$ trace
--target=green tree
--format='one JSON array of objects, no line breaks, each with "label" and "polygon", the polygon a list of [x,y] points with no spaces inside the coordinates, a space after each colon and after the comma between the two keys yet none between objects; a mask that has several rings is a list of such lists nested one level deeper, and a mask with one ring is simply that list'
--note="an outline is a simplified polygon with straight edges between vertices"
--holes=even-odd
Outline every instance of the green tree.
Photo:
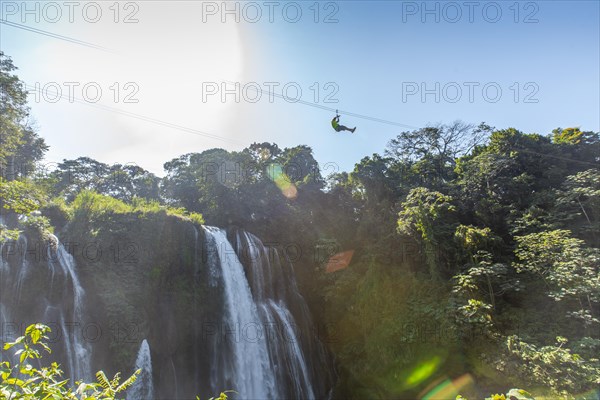
[{"label": "green tree", "polygon": [[26,181],[27,177],[33,173],[35,163],[41,159],[48,148],[43,140],[37,134],[28,122],[29,110],[27,103],[27,92],[24,85],[14,73],[17,68],[13,65],[12,60],[0,50],[0,214],[4,223],[0,225],[0,241],[7,237],[13,237],[18,234],[16,230],[18,214],[28,214],[38,208],[42,199],[40,191]]},{"label": "green tree", "polygon": [[600,321],[598,312],[600,304],[600,250],[586,247],[583,240],[571,237],[571,232],[566,230],[556,230],[520,236],[515,238],[518,244],[515,253],[517,260],[514,267],[519,271],[532,273],[543,278],[549,286],[547,295],[557,301],[568,302],[570,306],[567,315],[581,322],[586,332],[594,331],[598,332]]},{"label": "green tree", "polygon": [[569,152],[565,152],[564,146],[552,143],[550,138],[536,134],[525,134],[515,129],[512,128],[493,132],[487,145],[478,147],[470,154],[458,159],[456,170],[458,177],[456,182],[457,196],[461,204],[461,209],[470,214],[469,218],[477,225],[488,226],[506,240],[511,236],[511,231],[528,232],[547,227],[549,222],[545,218],[557,202],[553,191],[562,186],[566,176],[588,168],[591,161],[578,159],[576,148],[591,145],[583,143],[571,146]]},{"label": "green tree", "polygon": [[510,286],[505,283],[508,270],[507,266],[501,263],[493,263],[493,255],[501,247],[501,240],[488,228],[478,228],[471,226],[459,225],[456,230],[454,236],[460,261],[464,262],[463,271],[454,277],[455,283],[454,292],[459,294],[467,300],[489,300],[492,309],[496,307],[496,297],[502,295]]},{"label": "green tree", "polygon": [[422,187],[412,189],[406,200],[402,204],[402,210],[398,215],[398,232],[413,237],[418,238],[424,247],[425,256],[431,277],[435,279],[440,278],[440,253],[443,248],[442,244],[454,230],[455,222],[451,215],[455,209],[452,198],[439,192],[431,191]]},{"label": "green tree", "polygon": [[575,232],[578,236],[588,240],[589,243],[599,246],[599,241],[598,232],[600,232],[600,171],[597,169],[588,169],[566,177],[565,181],[561,189],[557,190],[556,207],[551,218],[562,226],[566,226]]},{"label": "green tree", "polygon": [[[54,196],[61,196],[67,201],[71,201],[82,191],[89,190],[114,197],[114,198],[128,202],[132,202],[134,198],[142,198],[148,200],[159,200],[160,196],[159,189],[159,183],[160,179],[153,174],[136,165],[129,165],[115,164],[111,166],[87,157],[80,157],[73,160],[64,160],[46,179],[50,181],[51,191]],[[39,182],[43,183],[44,177]]]},{"label": "green tree", "polygon": [[284,149],[280,156],[276,158],[282,166],[287,175],[293,184],[302,189],[312,191],[321,190],[324,186],[324,180],[321,174],[318,162],[314,158],[312,150],[309,146],[302,145]]},{"label": "green tree", "polygon": [[35,163],[41,159],[48,148],[43,139],[39,137],[28,121],[29,111],[27,104],[27,92],[24,85],[14,73],[17,69],[13,64],[11,59],[0,50],[0,177],[6,180],[12,180],[25,177],[31,174]]},{"label": "green tree", "polygon": [[420,185],[430,187],[441,188],[443,184],[452,179],[455,164],[458,157],[467,154],[477,146],[484,143],[492,128],[483,123],[477,126],[458,121],[451,124],[431,126],[412,131],[403,132],[389,142],[385,153],[392,158],[410,163],[412,167],[421,179]]}]

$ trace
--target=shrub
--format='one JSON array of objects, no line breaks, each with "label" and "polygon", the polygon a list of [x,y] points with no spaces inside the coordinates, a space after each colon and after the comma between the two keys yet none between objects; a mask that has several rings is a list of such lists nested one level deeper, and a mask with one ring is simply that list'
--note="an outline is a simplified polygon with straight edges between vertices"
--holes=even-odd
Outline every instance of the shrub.
[{"label": "shrub", "polygon": [[76,387],[70,387],[68,380],[63,380],[61,371],[58,364],[54,362],[48,367],[35,368],[32,364],[42,357],[39,350],[51,351],[44,341],[49,339],[46,335],[50,331],[50,327],[40,324],[33,324],[26,328],[25,335],[18,338],[13,342],[4,344],[4,351],[16,346],[21,348],[14,353],[20,359],[14,366],[8,361],[0,362],[0,398],[15,399],[31,399],[35,398],[44,399],[105,400],[113,400],[117,394],[122,393],[134,383],[141,370],[138,370],[130,377],[121,383],[119,373],[110,381],[102,371],[97,372],[96,376],[97,382],[93,383],[76,382]]}]

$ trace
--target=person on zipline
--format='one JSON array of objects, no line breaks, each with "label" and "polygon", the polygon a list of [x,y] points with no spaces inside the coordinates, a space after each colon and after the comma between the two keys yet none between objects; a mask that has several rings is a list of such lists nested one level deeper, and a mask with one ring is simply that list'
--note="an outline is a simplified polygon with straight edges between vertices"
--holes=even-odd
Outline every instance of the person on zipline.
[{"label": "person on zipline", "polygon": [[356,127],[355,127],[352,129],[349,128],[343,125],[340,125],[339,123],[340,115],[337,115],[337,113],[336,113],[336,117],[333,118],[331,122],[331,124],[334,130],[336,130],[336,132],[345,131],[349,131],[353,133],[356,129]]}]

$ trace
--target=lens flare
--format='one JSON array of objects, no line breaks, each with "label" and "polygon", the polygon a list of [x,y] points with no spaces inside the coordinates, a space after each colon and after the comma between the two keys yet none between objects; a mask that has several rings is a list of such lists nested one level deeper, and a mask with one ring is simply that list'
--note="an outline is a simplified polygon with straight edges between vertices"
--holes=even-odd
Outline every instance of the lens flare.
[{"label": "lens flare", "polygon": [[423,400],[446,399],[454,399],[462,391],[468,386],[473,384],[474,380],[470,374],[465,374],[453,380],[447,379],[442,382],[432,389],[428,391],[425,395],[421,397]]},{"label": "lens flare", "polygon": [[295,199],[298,193],[296,186],[292,183],[290,179],[284,171],[280,164],[270,164],[267,169],[267,173],[269,177],[276,185],[280,190],[285,197],[289,199]]},{"label": "lens flare", "polygon": [[350,263],[354,254],[354,250],[350,250],[344,252],[338,253],[333,256],[329,259],[325,270],[327,274],[346,268]]},{"label": "lens flare", "polygon": [[438,355],[425,362],[413,370],[408,376],[405,381],[405,386],[408,388],[416,387],[417,386],[432,376],[438,368],[441,362],[441,359]]}]

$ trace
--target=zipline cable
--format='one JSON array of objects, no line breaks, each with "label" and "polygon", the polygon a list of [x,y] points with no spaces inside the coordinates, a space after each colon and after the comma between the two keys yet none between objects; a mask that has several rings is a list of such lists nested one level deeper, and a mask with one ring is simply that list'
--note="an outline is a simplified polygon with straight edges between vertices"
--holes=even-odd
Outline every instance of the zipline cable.
[{"label": "zipline cable", "polygon": [[[73,97],[68,97],[62,94],[45,89],[44,91],[60,99],[67,99],[70,101],[100,109],[106,111],[126,116],[166,127],[209,138],[233,143],[244,144],[241,141],[227,138],[196,129],[191,128],[142,115],[126,111],[116,108],[94,103]],[[37,88],[26,84],[26,87],[34,92],[38,91],[42,92]]]},{"label": "zipline cable", "polygon": [[57,34],[20,24],[2,19],[0,19],[0,24],[20,29],[31,32],[61,40],[69,42],[75,44],[108,52],[113,52],[113,51],[105,47],[94,44],[76,39],[70,37]]},{"label": "zipline cable", "polygon": [[[299,99],[293,98],[255,87],[253,85],[247,87],[257,92],[286,100],[289,103],[298,103],[332,112],[336,112],[339,110],[334,108],[325,106],[320,104]],[[417,127],[384,119],[356,113],[348,111],[340,110],[341,114],[371,121],[411,129],[420,129]],[[223,80],[223,83],[231,85],[240,85],[242,83]],[[291,98],[294,101],[290,101]]]},{"label": "zipline cable", "polygon": [[[113,52],[113,51],[105,47],[76,39],[42,30],[2,19],[0,19],[0,23],[5,25],[57,39],[87,47],[109,52]],[[393,121],[352,112],[342,110],[342,114],[353,117],[368,120],[375,122],[412,129],[418,129],[417,127]],[[315,103],[299,99],[294,99],[293,103],[298,103],[320,109],[330,112],[337,111],[336,109]],[[289,97],[258,88],[252,87],[250,88],[260,93],[279,98],[284,99],[289,102]],[[226,84],[238,85],[241,83],[224,80],[222,82]]]}]

